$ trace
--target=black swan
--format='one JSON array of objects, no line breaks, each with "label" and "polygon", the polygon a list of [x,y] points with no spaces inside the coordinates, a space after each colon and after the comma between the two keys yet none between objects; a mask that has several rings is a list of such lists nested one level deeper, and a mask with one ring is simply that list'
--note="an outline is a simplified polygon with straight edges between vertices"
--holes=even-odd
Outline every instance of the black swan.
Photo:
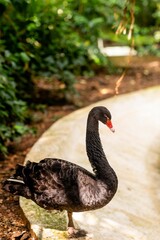
[{"label": "black swan", "polygon": [[74,226],[72,218],[72,212],[79,212],[97,209],[106,205],[113,197],[116,192],[118,183],[117,176],[107,160],[101,144],[98,127],[98,120],[105,124],[114,132],[111,121],[111,115],[108,109],[102,106],[98,107],[94,107],[89,113],[87,122],[86,139],[86,149],[89,160],[93,169],[94,174],[79,166],[70,162],[64,160],[52,158],[46,158],[37,163],[28,161],[25,166],[17,165],[15,175],[3,182],[3,189],[15,195],[19,195],[32,200],[41,207],[50,210],[54,209],[59,210],[67,210],[68,214],[68,233],[75,236],[78,231]]}]

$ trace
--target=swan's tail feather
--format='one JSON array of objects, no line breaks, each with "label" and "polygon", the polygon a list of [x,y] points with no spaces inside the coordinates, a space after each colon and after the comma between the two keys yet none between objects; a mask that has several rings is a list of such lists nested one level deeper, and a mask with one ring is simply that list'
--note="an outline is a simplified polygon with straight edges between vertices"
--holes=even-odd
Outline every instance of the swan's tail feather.
[{"label": "swan's tail feather", "polygon": [[3,190],[10,192],[12,194],[22,196],[26,198],[31,198],[31,194],[29,189],[27,185],[25,184],[23,172],[24,168],[24,166],[18,164],[16,167],[16,171],[14,175],[8,179],[3,182],[2,185]]}]

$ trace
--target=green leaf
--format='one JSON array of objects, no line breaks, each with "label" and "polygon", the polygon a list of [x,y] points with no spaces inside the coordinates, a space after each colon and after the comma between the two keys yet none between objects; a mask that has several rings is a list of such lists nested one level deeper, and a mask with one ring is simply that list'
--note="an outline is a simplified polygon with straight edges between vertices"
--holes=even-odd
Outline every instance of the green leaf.
[{"label": "green leaf", "polygon": [[24,52],[22,52],[21,51],[20,56],[22,60],[22,61],[26,63],[30,61],[30,59],[28,55]]}]

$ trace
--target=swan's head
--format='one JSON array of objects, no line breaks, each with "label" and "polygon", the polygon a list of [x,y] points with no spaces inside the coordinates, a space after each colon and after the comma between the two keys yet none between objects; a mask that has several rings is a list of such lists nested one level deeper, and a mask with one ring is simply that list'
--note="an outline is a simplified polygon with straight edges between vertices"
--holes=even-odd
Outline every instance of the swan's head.
[{"label": "swan's head", "polygon": [[110,112],[107,108],[103,106],[98,106],[100,107],[95,107],[90,111],[93,111],[93,115],[96,119],[100,121],[104,124],[108,126],[109,129],[113,132],[115,132],[115,128],[114,130],[111,119],[112,117]]}]

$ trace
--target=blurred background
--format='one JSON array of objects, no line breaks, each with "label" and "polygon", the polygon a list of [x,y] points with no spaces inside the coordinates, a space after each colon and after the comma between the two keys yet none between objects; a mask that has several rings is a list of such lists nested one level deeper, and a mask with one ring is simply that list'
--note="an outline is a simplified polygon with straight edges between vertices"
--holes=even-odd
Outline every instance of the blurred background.
[{"label": "blurred background", "polygon": [[[89,102],[83,104],[83,99],[78,103],[75,99],[83,88],[84,92],[83,97],[85,100],[87,87],[90,83],[92,89],[96,88],[95,84],[107,85],[108,84],[115,84],[115,80],[108,76],[112,74],[122,74],[124,65],[120,66],[123,60],[118,58],[119,69],[107,55],[118,55],[118,50],[113,48],[106,50],[106,47],[123,46],[134,48],[134,55],[139,56],[160,56],[160,2],[156,0],[151,1],[147,0],[138,1],[130,0],[125,1],[121,0],[76,0],[0,0],[0,117],[1,121],[0,128],[0,152],[6,155],[11,141],[29,131],[35,133],[35,129],[29,127],[29,124],[34,120],[33,111],[38,110],[44,111],[48,105],[52,105],[59,104],[63,105],[67,102],[73,102],[78,107],[85,105]],[[98,91],[104,98],[114,94],[114,86],[109,88],[103,87]],[[100,74],[104,73],[102,79],[94,78]],[[140,61],[145,62],[146,57]],[[134,80],[132,79],[132,88],[134,84]],[[147,69],[145,69],[145,74],[148,74]],[[92,98],[91,101],[99,100]],[[45,94],[41,89],[46,90]],[[128,51],[125,55],[129,55]]]}]

